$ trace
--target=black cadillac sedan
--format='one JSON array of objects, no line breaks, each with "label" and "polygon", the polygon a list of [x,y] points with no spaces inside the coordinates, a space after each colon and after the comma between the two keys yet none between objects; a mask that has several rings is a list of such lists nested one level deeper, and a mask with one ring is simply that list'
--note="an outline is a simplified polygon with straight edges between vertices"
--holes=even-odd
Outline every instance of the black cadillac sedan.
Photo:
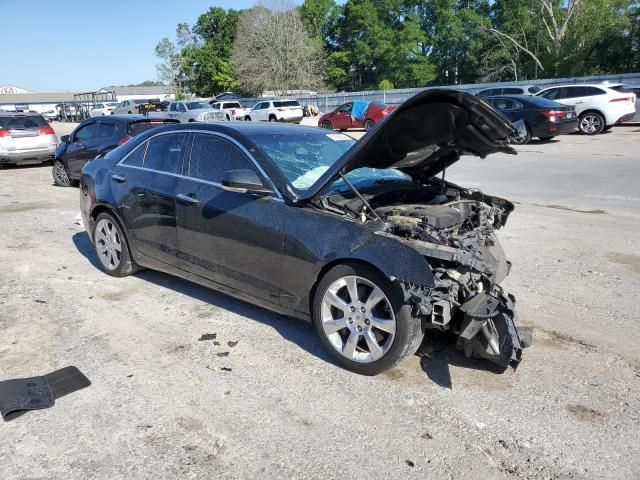
[{"label": "black cadillac sedan", "polygon": [[274,311],[313,322],[320,339],[339,364],[358,373],[373,375],[390,368],[417,350],[427,330],[449,331],[466,355],[485,358],[505,368],[519,364],[526,341],[515,326],[514,298],[499,285],[511,269],[494,232],[503,226],[514,207],[509,201],[449,183],[441,173],[465,153],[482,157],[494,152],[515,153],[508,143],[516,133],[511,124],[481,100],[461,92],[433,90],[412,97],[357,143],[343,134],[312,127],[244,122],[172,125],[148,131],[85,166],[81,176],[80,202],[84,223],[105,273],[124,277],[145,266],[189,279]]}]

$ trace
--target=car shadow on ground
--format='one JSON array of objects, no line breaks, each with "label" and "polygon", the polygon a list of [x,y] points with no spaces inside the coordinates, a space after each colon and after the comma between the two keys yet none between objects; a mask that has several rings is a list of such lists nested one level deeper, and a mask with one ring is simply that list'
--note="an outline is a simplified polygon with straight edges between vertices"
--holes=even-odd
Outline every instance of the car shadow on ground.
[{"label": "car shadow on ground", "polygon": [[[142,270],[133,275],[137,278],[161,287],[170,289],[176,292],[213,306],[256,321],[271,327],[284,339],[294,343],[307,352],[326,362],[337,366],[320,342],[312,325],[301,320],[281,315],[232,297],[212,289],[169,274],[152,270]],[[97,269],[102,271],[101,265],[95,255],[89,236],[86,232],[77,232],[72,238],[77,250]]]},{"label": "car shadow on ground", "polygon": [[452,389],[453,387],[450,368],[452,366],[474,370],[480,370],[500,374],[504,373],[506,369],[483,359],[469,358],[465,357],[462,351],[456,349],[454,338],[446,332],[431,331],[427,331],[425,338],[417,353],[421,357],[420,362],[421,369],[425,372],[428,378],[438,385],[445,388]]}]

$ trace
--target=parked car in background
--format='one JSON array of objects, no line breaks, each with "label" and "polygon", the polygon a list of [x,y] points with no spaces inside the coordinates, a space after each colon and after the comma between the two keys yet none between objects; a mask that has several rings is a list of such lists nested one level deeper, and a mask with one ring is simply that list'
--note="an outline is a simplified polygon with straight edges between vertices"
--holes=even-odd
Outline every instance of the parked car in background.
[{"label": "parked car in background", "polygon": [[332,112],[327,113],[321,116],[318,121],[318,126],[328,129],[332,129],[343,130],[355,128],[363,128],[368,131],[392,112],[396,108],[387,105],[381,102],[375,102],[353,101],[341,105]]},{"label": "parked car in background", "polygon": [[303,118],[303,112],[302,107],[298,101],[292,100],[270,100],[268,101],[261,101],[255,104],[245,117],[246,121],[264,121],[275,122],[300,123]]},{"label": "parked car in background", "polygon": [[183,123],[194,122],[200,122],[218,120],[225,120],[224,115],[219,112],[212,109],[210,104],[204,100],[193,100],[189,101],[175,101],[170,103],[167,114],[170,118],[176,119]]},{"label": "parked car in background", "polygon": [[497,87],[485,89],[477,93],[477,96],[484,98],[493,96],[508,95],[534,95],[542,89],[538,86],[532,85],[526,85],[524,86],[513,86]]},{"label": "parked car in background", "polygon": [[400,106],[386,121],[357,142],[343,134],[305,126],[232,122],[167,126],[144,134],[84,167],[81,178],[80,211],[102,271],[114,277],[128,276],[143,266],[183,277],[269,309],[312,322],[322,344],[339,365],[361,374],[374,375],[393,367],[416,352],[427,331],[447,332],[466,356],[482,358],[505,368],[517,366],[529,341],[515,323],[515,298],[500,286],[511,269],[494,231],[504,226],[515,206],[510,201],[444,181],[440,173],[464,154],[482,157],[498,152],[516,153],[507,143],[517,133],[511,124],[479,98],[460,92],[433,89],[419,93]]},{"label": "parked car in background", "polygon": [[101,116],[85,120],[69,135],[63,136],[55,154],[55,159],[52,172],[55,185],[61,186],[70,186],[78,180],[83,166],[88,162],[127,142],[133,137],[147,130],[160,126],[179,123],[177,120],[166,118],[152,118],[138,114],[118,115]]},{"label": "parked car in background", "polygon": [[615,125],[632,118],[636,111],[635,105],[636,97],[633,93],[622,93],[602,84],[586,84],[584,85],[571,85],[552,87],[540,91],[536,95],[565,105],[574,106],[579,119],[579,129],[581,133],[588,135],[595,135],[609,129]]},{"label": "parked car in background", "polygon": [[148,103],[150,101],[147,99],[133,99],[131,100],[125,100],[119,103],[114,110],[112,114],[135,114],[139,113],[139,105]]},{"label": "parked car in background", "polygon": [[93,108],[91,109],[89,113],[91,117],[111,115],[119,104],[116,102],[106,102],[104,103],[99,103],[95,104]]},{"label": "parked car in background", "polygon": [[54,121],[58,119],[58,115],[56,111],[54,110],[47,110],[43,112],[42,111],[42,116],[49,122]]},{"label": "parked car in background", "polygon": [[37,112],[13,112],[0,110],[0,166],[9,164],[20,165],[43,163],[53,160],[58,142],[57,136],[45,118]]},{"label": "parked car in background", "polygon": [[250,113],[251,109],[243,107],[240,102],[236,101],[221,101],[219,102],[215,102],[210,105],[212,109],[223,114],[226,120],[235,120],[237,119],[244,120],[246,116]]},{"label": "parked car in background", "polygon": [[525,144],[529,142],[531,138],[536,137],[543,141],[550,141],[554,136],[575,132],[578,127],[578,119],[574,107],[560,104],[542,97],[520,95],[516,96],[503,96],[491,97],[484,99],[511,122],[521,120],[525,123],[526,134],[522,137],[514,139],[514,143]]}]

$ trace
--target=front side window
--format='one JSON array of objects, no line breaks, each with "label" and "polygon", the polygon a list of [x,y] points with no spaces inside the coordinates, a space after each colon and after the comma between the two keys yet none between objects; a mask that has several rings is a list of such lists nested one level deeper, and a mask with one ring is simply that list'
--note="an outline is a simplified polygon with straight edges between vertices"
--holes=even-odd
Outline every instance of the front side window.
[{"label": "front side window", "polygon": [[209,104],[205,102],[188,102],[186,105],[188,110],[199,109],[207,109],[211,108]]},{"label": "front side window", "polygon": [[91,123],[82,127],[75,133],[74,138],[74,142],[85,142],[94,138],[97,128],[97,123]]},{"label": "front side window", "polygon": [[348,103],[339,107],[336,111],[336,112],[341,113],[347,113],[351,112],[353,103]]},{"label": "front side window", "polygon": [[175,174],[179,173],[181,155],[187,135],[186,133],[173,133],[158,136],[153,138],[148,141],[146,152],[142,166],[148,169]]},{"label": "front side window", "polygon": [[135,166],[138,167],[142,167],[146,149],[148,143],[144,143],[139,146],[130,153],[127,157],[122,163],[125,165]]},{"label": "front side window", "polygon": [[183,103],[179,103],[178,105],[177,103],[177,110],[180,112],[186,112],[186,108]]},{"label": "front side window", "polygon": [[171,103],[170,106],[169,111],[173,111],[172,112],[176,111],[176,105],[175,103]]},{"label": "front side window", "polygon": [[229,170],[248,169],[254,169],[252,162],[240,148],[231,142],[223,138],[216,135],[202,134],[196,134],[193,141],[189,163],[188,176],[194,178],[211,182],[220,183],[222,178],[223,173]]},{"label": "front side window", "polygon": [[554,100],[557,98],[562,98],[558,96],[560,95],[559,94],[562,89],[560,88],[555,88],[547,90],[540,94],[540,96],[546,98],[550,100]]}]

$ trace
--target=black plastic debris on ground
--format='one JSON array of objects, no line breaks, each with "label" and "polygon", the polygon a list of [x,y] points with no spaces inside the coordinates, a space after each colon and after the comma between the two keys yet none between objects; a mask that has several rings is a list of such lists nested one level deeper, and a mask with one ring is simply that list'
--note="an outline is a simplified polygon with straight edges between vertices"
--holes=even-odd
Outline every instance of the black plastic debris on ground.
[{"label": "black plastic debris on ground", "polygon": [[229,341],[227,342],[228,346],[233,348],[234,347],[238,344],[238,341]]},{"label": "black plastic debris on ground", "polygon": [[9,380],[0,382],[0,413],[5,421],[12,420],[31,410],[49,408],[55,404],[55,400],[75,391],[88,387],[92,383],[75,366],[69,366],[43,376]]},{"label": "black plastic debris on ground", "polygon": [[211,333],[213,334],[208,333],[207,334],[203,334],[199,339],[199,341],[205,341],[212,340],[216,339],[217,335],[216,333]]}]

